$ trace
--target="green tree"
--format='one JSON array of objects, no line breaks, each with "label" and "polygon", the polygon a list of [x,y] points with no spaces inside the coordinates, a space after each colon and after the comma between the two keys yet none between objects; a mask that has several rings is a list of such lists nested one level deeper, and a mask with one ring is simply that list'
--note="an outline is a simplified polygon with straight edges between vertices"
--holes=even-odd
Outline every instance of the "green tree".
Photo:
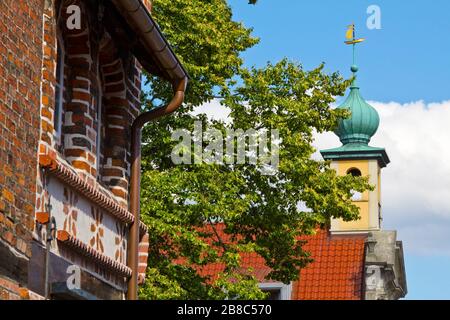
[{"label": "green tree", "polygon": [[[325,162],[313,160],[311,156],[315,151],[312,145],[314,133],[332,130],[345,113],[329,108],[335,96],[343,95],[349,83],[336,73],[328,75],[323,72],[323,65],[311,71],[304,71],[301,65],[285,60],[260,68],[245,69],[239,54],[258,42],[251,35],[251,30],[232,20],[232,12],[225,0],[154,0],[154,16],[190,74],[191,78],[185,106],[174,115],[162,119],[145,127],[143,137],[144,142],[141,205],[142,218],[150,229],[150,249],[148,261],[148,278],[140,291],[141,299],[220,299],[229,298],[258,299],[266,297],[258,288],[256,280],[240,268],[241,253],[257,252],[271,269],[270,278],[287,283],[298,278],[298,270],[311,261],[298,239],[299,235],[312,234],[318,226],[327,226],[331,217],[342,218],[347,221],[358,218],[358,210],[350,201],[352,190],[363,191],[369,188],[367,179],[350,176],[339,177]],[[192,132],[195,121],[201,121],[204,129],[213,128],[222,131],[239,129],[278,130],[280,134],[278,170],[271,175],[263,175],[262,164],[192,164],[174,165],[171,159],[171,152],[178,142],[171,139],[171,133],[180,127]],[[222,103],[231,110],[230,123],[211,121],[204,116],[193,117],[190,112],[196,106],[212,99],[220,94]],[[168,101],[171,93],[168,84],[149,76],[147,92],[144,97],[144,107],[149,109]],[[209,263],[220,263],[226,267],[215,277],[209,277],[197,271]],[[217,230],[223,226],[226,238]]]}]

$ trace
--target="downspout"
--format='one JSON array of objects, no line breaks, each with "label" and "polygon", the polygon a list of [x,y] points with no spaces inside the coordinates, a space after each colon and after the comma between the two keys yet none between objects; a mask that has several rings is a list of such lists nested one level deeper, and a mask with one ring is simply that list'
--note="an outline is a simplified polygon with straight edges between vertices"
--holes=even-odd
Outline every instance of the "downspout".
[{"label": "downspout", "polygon": [[129,261],[128,265],[132,270],[132,275],[128,283],[127,300],[138,300],[138,256],[139,234],[140,210],[140,188],[141,154],[141,132],[144,125],[149,122],[170,114],[177,110],[184,101],[185,92],[188,80],[187,77],[177,81],[173,84],[174,96],[168,105],[142,114],[135,119],[132,126],[131,157],[131,172],[130,195],[130,210],[135,219],[131,227],[129,236],[128,255]]},{"label": "downspout", "polygon": [[134,223],[131,225],[128,240],[128,265],[132,270],[132,276],[128,282],[127,300],[137,300],[138,280],[138,256],[139,234],[140,212],[140,181],[141,159],[141,131],[144,125],[149,122],[170,114],[179,108],[184,100],[185,92],[188,81],[188,76],[186,71],[176,56],[156,23],[148,10],[141,0],[112,0],[112,2],[117,8],[119,12],[137,35],[147,51],[164,75],[163,77],[169,80],[172,84],[174,95],[169,104],[164,107],[158,108],[142,114],[135,119],[132,125],[131,131],[131,170],[130,193],[130,210],[134,217]]}]

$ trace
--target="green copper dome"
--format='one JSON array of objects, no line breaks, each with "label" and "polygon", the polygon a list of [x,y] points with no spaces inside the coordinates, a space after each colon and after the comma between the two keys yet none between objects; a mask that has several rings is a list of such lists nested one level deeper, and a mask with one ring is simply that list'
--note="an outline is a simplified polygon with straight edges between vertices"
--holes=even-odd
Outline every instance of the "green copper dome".
[{"label": "green copper dome", "polygon": [[[324,159],[333,161],[348,160],[357,160],[362,159],[367,160],[372,159],[377,160],[380,167],[386,167],[390,161],[385,149],[369,146],[369,142],[379,127],[380,119],[376,110],[363,99],[356,84],[356,80],[354,80],[349,95],[343,104],[338,107],[340,109],[348,109],[351,113],[350,117],[340,121],[335,133],[340,139],[343,145],[341,147],[330,149],[320,151]],[[353,63],[351,70],[356,79],[356,74],[358,71],[358,67],[355,63],[355,48],[356,44],[361,43],[365,39],[357,39],[355,35],[355,29],[353,24],[347,35],[347,39],[352,39],[344,43],[353,45]]]},{"label": "green copper dome", "polygon": [[[371,137],[375,134],[379,126],[380,119],[376,110],[364,100],[360,94],[359,89],[354,82],[353,84],[350,93],[344,103],[337,108],[340,109],[348,109],[351,113],[351,117],[340,121],[338,127],[335,131],[335,134],[338,135],[341,141],[345,145],[351,143],[361,143],[367,145],[370,141]],[[352,65],[352,71],[356,73],[357,67]]]},{"label": "green copper dome", "polygon": [[[379,126],[380,120],[379,116],[376,110],[363,99],[358,88],[355,80],[351,87],[350,93],[346,100],[337,108],[344,109],[348,109],[351,113],[350,117],[340,121],[335,133],[340,139],[343,145],[337,148],[322,150],[320,151],[325,160],[345,160],[368,159],[376,159],[381,167],[385,167],[390,161],[388,156],[384,148],[380,148],[372,147],[368,145],[372,137],[376,132]],[[354,74],[359,70],[354,64],[351,69]]]}]

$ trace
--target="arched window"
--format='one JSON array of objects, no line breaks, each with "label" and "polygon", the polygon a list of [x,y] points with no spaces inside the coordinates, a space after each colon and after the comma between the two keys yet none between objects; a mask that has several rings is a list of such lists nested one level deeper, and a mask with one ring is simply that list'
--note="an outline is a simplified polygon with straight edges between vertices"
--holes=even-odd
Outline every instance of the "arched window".
[{"label": "arched window", "polygon": [[54,121],[54,129],[55,145],[61,145],[62,143],[61,139],[62,131],[62,119],[64,100],[64,63],[65,57],[64,42],[60,33],[58,31],[57,42],[57,51],[56,70],[55,79],[56,77],[55,88],[55,94]]},{"label": "arched window", "polygon": [[362,176],[361,171],[359,169],[355,168],[352,168],[348,170],[347,173],[348,174],[349,174],[355,177],[359,177]]},{"label": "arched window", "polygon": [[[355,177],[359,177],[363,175],[362,174],[360,170],[356,168],[349,168],[351,169],[347,170],[347,174],[351,175]],[[354,201],[361,201],[362,199],[362,193],[355,190],[353,190],[351,191],[352,195],[351,200]]]}]

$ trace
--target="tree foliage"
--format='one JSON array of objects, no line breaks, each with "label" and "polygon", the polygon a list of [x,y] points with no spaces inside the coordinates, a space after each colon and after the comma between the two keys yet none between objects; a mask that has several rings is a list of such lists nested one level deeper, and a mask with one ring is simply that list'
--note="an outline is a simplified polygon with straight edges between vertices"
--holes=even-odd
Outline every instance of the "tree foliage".
[{"label": "tree foliage", "polygon": [[[258,42],[251,35],[251,30],[232,20],[232,12],[225,0],[155,0],[153,15],[191,76],[186,103],[178,113],[145,126],[143,137],[144,143],[141,201],[142,218],[149,228],[150,244],[147,281],[139,293],[143,299],[220,299],[229,298],[256,299],[265,298],[250,272],[241,272],[240,263],[242,253],[254,252],[260,255],[271,269],[270,278],[287,283],[298,278],[298,270],[311,261],[298,236],[313,233],[318,226],[326,226],[332,217],[353,220],[358,217],[358,208],[350,202],[353,189],[361,192],[369,188],[367,179],[350,176],[339,177],[325,162],[313,160],[311,156],[315,151],[312,145],[314,132],[332,131],[340,118],[347,116],[343,111],[330,108],[335,96],[343,95],[349,83],[337,73],[325,74],[322,65],[311,71],[305,71],[301,65],[285,60],[259,68],[244,69],[240,54]],[[230,129],[278,130],[280,134],[279,167],[272,175],[264,175],[259,164],[192,164],[174,165],[170,154],[178,142],[171,139],[171,133],[178,128],[193,131],[195,121],[201,121],[204,129],[214,128],[224,133]],[[229,123],[208,120],[205,116],[193,116],[190,112],[194,107],[210,100],[220,93],[222,104],[231,110]],[[143,98],[145,108],[149,109],[168,101],[171,96],[170,88],[161,80],[148,76],[148,91]],[[225,266],[222,273],[213,278],[197,272],[210,263],[219,263]],[[223,225],[226,237],[220,236]]]}]

